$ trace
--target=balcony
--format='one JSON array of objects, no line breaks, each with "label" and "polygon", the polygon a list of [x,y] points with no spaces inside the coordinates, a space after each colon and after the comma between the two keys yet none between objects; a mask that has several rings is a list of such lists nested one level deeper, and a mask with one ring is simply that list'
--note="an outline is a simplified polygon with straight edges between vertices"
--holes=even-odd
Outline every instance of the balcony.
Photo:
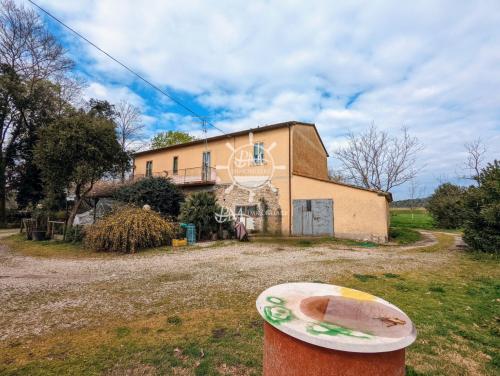
[{"label": "balcony", "polygon": [[[167,171],[153,172],[150,176],[158,176],[167,177],[171,179],[175,184],[184,186],[207,185],[212,185],[216,183],[216,169],[213,167],[201,168],[203,167],[196,167],[194,168],[190,168],[180,169],[176,172],[172,171],[173,170]],[[135,174],[131,177],[133,181],[139,180],[147,176],[144,174]]]}]

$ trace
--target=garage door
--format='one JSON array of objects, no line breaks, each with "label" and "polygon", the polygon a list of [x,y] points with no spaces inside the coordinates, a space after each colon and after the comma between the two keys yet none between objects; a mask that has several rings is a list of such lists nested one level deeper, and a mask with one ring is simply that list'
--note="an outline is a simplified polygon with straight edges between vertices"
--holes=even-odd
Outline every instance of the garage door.
[{"label": "garage door", "polygon": [[311,200],[293,200],[293,222],[292,231],[293,235],[328,235],[333,236],[333,200],[329,199],[313,199]]}]

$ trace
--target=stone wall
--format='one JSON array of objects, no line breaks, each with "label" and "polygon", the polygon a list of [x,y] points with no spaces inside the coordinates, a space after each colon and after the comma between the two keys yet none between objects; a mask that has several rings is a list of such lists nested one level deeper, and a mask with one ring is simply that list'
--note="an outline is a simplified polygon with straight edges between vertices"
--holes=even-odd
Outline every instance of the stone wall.
[{"label": "stone wall", "polygon": [[[254,190],[252,199],[249,191],[238,186],[234,185],[230,191],[226,192],[227,188],[231,185],[222,184],[215,186],[213,191],[220,205],[229,209],[235,212],[237,206],[257,205],[257,214],[254,218],[255,230],[262,233],[267,226],[267,233],[280,234],[281,230],[282,211],[279,204],[279,190],[276,188],[274,193],[268,185]],[[264,214],[264,206],[268,207]]]}]

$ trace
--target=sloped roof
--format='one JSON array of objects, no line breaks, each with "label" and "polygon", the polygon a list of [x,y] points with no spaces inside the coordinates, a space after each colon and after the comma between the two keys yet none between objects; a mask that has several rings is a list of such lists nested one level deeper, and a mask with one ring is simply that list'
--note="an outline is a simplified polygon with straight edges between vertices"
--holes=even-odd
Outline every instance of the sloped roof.
[{"label": "sloped roof", "polygon": [[343,182],[336,181],[328,179],[324,179],[304,174],[294,172],[293,175],[294,175],[315,180],[322,181],[328,183],[344,186],[352,188],[366,191],[378,194],[379,196],[383,196],[389,201],[387,202],[392,202],[393,200],[392,194],[389,192],[384,191],[375,189],[367,188]]},{"label": "sloped roof", "polygon": [[[251,128],[244,130],[217,136],[207,138],[206,141],[209,142],[221,140],[227,138],[245,135],[250,132],[255,133],[263,132],[275,129],[289,127],[295,125],[299,125],[312,126],[317,134],[327,156],[329,156],[326,148],[316,128],[315,124],[311,123],[302,122],[296,121],[288,121],[286,122],[278,123]],[[161,148],[153,149],[148,150],[135,153],[134,156],[138,156],[150,154],[184,147],[199,144],[205,143],[205,139],[198,139],[188,142],[174,145]]]}]

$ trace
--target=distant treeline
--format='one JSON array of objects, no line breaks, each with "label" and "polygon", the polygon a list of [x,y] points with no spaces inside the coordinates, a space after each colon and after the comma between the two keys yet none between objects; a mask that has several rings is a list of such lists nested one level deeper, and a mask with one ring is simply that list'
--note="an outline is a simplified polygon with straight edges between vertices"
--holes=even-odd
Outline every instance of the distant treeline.
[{"label": "distant treeline", "polygon": [[415,207],[413,208],[420,207],[425,207],[428,201],[429,201],[429,197],[424,198],[410,199],[394,201],[390,204],[390,207],[397,208],[406,208]]}]

